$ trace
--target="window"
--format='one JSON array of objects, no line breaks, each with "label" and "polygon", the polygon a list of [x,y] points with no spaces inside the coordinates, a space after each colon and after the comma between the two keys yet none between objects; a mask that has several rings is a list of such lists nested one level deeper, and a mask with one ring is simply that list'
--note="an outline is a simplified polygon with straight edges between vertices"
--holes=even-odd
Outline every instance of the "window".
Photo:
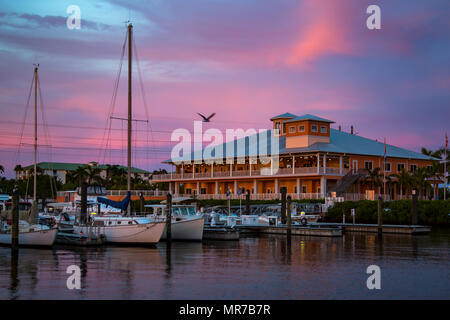
[{"label": "window", "polygon": [[186,188],[186,194],[191,194],[192,193],[192,189],[188,188]]},{"label": "window", "polygon": [[300,132],[304,132],[305,130],[305,126],[303,125],[299,125],[298,130]]},{"label": "window", "polygon": [[327,127],[325,126],[321,126],[320,128],[320,132],[323,133],[327,133]]},{"label": "window", "polygon": [[290,126],[289,129],[289,133],[294,133],[297,131],[295,129],[297,128],[294,126]]},{"label": "window", "polygon": [[302,186],[302,193],[307,193],[307,186]]},{"label": "window", "polygon": [[386,162],[385,165],[385,171],[387,172],[391,172],[391,163],[390,162]]},{"label": "window", "polygon": [[403,163],[398,163],[397,166],[397,171],[400,172],[405,168],[405,164]]},{"label": "window", "polygon": [[280,130],[281,126],[280,122],[275,122],[275,128],[274,132],[275,130],[274,134],[275,136],[279,136],[280,134]]},{"label": "window", "polygon": [[318,130],[318,129],[317,125],[311,125],[311,132],[317,132]]},{"label": "window", "polygon": [[432,165],[428,165],[426,166],[427,170],[431,171],[433,168],[433,166]]},{"label": "window", "polygon": [[364,168],[368,170],[372,170],[373,168],[373,161],[364,161]]},{"label": "window", "polygon": [[286,123],[283,123],[283,132],[281,133],[285,134],[286,132]]},{"label": "window", "polygon": [[410,172],[414,172],[417,168],[417,165],[415,164],[411,164],[410,167]]}]

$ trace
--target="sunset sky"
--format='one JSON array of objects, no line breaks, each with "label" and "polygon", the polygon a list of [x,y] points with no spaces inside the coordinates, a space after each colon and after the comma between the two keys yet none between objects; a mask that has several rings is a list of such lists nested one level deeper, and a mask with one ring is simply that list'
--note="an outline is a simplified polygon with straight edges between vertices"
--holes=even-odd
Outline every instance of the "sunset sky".
[{"label": "sunset sky", "polygon": [[[38,63],[43,102],[50,140],[45,139],[44,129],[39,130],[40,144],[39,161],[80,162],[94,161],[125,164],[126,124],[112,119],[110,147],[103,140],[105,128],[109,126],[108,115],[128,20],[132,21],[149,116],[144,109],[136,63],[134,71],[134,118],[144,120],[149,118],[150,125],[139,122],[133,166],[148,170],[165,167],[159,163],[169,158],[171,149],[170,134],[176,128],[193,129],[193,120],[198,120],[197,111],[206,115],[216,111],[216,116],[204,128],[271,128],[270,117],[286,112],[300,115],[309,113],[335,121],[334,128],[340,125],[347,132],[353,124],[358,135],[381,140],[386,137],[388,143],[416,151],[423,147],[434,149],[443,146],[445,131],[450,132],[450,0],[278,0],[155,0],[141,1],[108,0],[102,1],[72,0],[37,1],[23,0],[0,0],[0,162],[7,170],[7,176],[12,177],[15,164],[28,165],[32,163],[32,104],[28,112],[20,153],[16,152],[33,72],[33,63]],[[125,118],[127,111],[126,63],[125,59],[114,114]],[[366,7],[375,3],[381,7],[381,30],[368,30],[366,26]],[[66,27],[68,5],[78,5],[81,10],[81,30],[71,30]]]}]

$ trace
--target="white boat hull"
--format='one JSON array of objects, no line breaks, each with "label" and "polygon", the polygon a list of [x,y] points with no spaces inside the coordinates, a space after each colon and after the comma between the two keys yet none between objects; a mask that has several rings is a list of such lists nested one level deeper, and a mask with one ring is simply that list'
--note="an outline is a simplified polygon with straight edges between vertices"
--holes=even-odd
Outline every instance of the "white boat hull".
[{"label": "white boat hull", "polygon": [[[204,218],[197,218],[195,219],[190,219],[178,221],[173,221],[171,225],[171,239],[174,240],[201,241],[203,237],[204,222]],[[164,232],[161,239],[167,240],[166,232],[168,228],[165,228]]]},{"label": "white boat hull", "polygon": [[[52,246],[55,240],[57,232],[57,228],[52,228],[52,229],[27,232],[19,232],[19,246]],[[11,245],[12,241],[12,237],[11,233],[0,233],[0,244],[5,245]]]},{"label": "white boat hull", "polygon": [[[155,223],[151,223],[143,224],[121,225],[110,226],[100,227],[100,233],[105,235],[106,242],[110,243],[121,244],[130,244],[153,245],[157,244],[160,240],[165,228],[166,224],[165,222],[159,222]],[[74,226],[74,232],[79,233],[79,229],[84,227]]]}]

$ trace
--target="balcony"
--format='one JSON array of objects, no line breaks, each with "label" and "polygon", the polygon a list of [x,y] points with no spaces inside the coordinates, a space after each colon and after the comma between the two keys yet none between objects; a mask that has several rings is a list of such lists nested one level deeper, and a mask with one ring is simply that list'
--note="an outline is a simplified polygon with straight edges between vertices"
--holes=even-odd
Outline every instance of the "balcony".
[{"label": "balcony", "polygon": [[[204,180],[217,178],[224,179],[236,177],[236,178],[267,177],[274,176],[279,177],[300,176],[321,175],[342,176],[348,173],[349,169],[343,169],[341,174],[339,168],[296,167],[298,168],[280,168],[276,171],[274,170],[272,175],[263,175],[260,170],[250,170],[222,171],[214,171],[212,175],[211,172],[195,173],[177,173],[157,175],[152,176],[152,181],[163,181],[186,180],[196,180],[200,179]],[[270,168],[267,169],[270,173]]]}]

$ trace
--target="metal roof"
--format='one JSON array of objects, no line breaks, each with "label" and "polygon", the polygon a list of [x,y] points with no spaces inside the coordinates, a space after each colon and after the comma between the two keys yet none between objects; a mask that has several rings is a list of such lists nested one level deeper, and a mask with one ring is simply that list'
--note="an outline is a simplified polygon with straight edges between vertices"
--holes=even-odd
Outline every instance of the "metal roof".
[{"label": "metal roof", "polygon": [[287,118],[296,118],[297,116],[293,114],[289,113],[286,113],[279,115],[271,118],[270,120],[280,119]]},{"label": "metal roof", "polygon": [[324,118],[318,117],[310,114],[306,114],[298,117],[297,116],[294,118],[285,122],[286,123],[294,122],[304,120],[312,120],[324,122],[333,123],[335,122]]},{"label": "metal roof", "polygon": [[[330,143],[318,142],[307,147],[295,148],[286,148],[286,136],[279,136],[279,141],[280,155],[292,153],[302,153],[323,152],[360,155],[380,156],[384,156],[384,143],[370,139],[337,130],[330,128]],[[425,160],[437,160],[435,158],[413,151],[386,144],[386,149],[387,157],[396,158],[401,158]],[[238,142],[245,138],[245,156],[249,156],[249,140],[249,136],[223,144],[223,156],[225,159],[227,148],[233,147],[236,151]],[[264,132],[267,136],[267,153],[270,154],[272,129]],[[183,160],[180,158],[163,161],[169,163]],[[255,149],[259,155],[259,146],[257,142]],[[194,160],[194,152],[191,152],[190,159]]]}]

